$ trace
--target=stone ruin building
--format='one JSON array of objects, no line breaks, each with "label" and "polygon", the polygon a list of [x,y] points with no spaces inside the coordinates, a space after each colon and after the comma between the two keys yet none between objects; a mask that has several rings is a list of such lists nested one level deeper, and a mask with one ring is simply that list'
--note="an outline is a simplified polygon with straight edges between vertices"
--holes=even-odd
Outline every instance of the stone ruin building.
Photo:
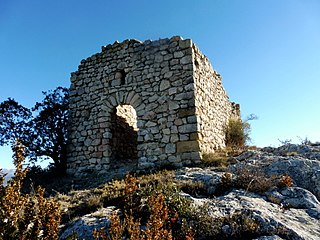
[{"label": "stone ruin building", "polygon": [[142,42],[135,40],[127,40],[121,43],[116,42],[102,47],[102,51],[82,61],[77,71],[71,74],[70,101],[70,119],[67,170],[69,174],[79,176],[90,173],[97,173],[106,174],[123,169],[134,170],[141,170],[170,165],[177,167],[200,163],[203,154],[213,152],[217,149],[225,147],[225,139],[224,128],[229,118],[240,114],[239,105],[231,103],[222,85],[221,77],[212,67],[207,57],[202,54],[195,44],[189,39],[184,40],[180,37],[172,37],[171,39],[149,40]]}]

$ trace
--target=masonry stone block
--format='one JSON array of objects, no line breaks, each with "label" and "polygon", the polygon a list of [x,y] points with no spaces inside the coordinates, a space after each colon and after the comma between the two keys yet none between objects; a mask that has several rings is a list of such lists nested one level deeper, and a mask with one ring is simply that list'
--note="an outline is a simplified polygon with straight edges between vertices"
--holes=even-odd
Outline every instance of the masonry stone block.
[{"label": "masonry stone block", "polygon": [[196,151],[199,151],[200,150],[199,143],[198,141],[180,141],[182,142],[177,142],[176,144],[177,148],[177,152],[180,153]]}]

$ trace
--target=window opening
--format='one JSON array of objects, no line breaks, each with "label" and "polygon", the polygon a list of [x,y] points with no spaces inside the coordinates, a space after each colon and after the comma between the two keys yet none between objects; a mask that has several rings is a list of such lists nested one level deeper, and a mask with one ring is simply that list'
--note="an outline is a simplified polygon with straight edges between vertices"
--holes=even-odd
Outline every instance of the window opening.
[{"label": "window opening", "polygon": [[126,74],[124,70],[121,70],[120,72],[121,76],[120,81],[121,79],[121,85],[123,85],[127,82],[125,82]]}]

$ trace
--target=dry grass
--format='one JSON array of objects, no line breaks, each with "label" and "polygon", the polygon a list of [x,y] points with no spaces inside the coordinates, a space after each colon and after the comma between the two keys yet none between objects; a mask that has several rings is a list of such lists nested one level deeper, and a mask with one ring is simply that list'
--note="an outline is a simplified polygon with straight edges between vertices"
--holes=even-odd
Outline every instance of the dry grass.
[{"label": "dry grass", "polygon": [[229,157],[227,152],[226,151],[218,150],[216,152],[212,153],[206,153],[202,155],[202,162],[205,167],[213,166],[214,167],[224,167],[224,168],[228,166],[228,161]]}]

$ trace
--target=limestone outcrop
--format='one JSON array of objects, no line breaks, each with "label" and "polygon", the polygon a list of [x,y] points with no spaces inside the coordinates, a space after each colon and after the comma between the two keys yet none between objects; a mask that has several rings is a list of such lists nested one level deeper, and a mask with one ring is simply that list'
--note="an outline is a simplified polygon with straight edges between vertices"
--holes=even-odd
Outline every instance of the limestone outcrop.
[{"label": "limestone outcrop", "polygon": [[[223,169],[214,167],[200,168],[183,168],[175,172],[175,178],[182,181],[187,180],[194,182],[198,182],[203,184],[205,191],[198,195],[191,195],[187,193],[181,192],[181,196],[188,198],[196,208],[205,208],[205,214],[207,218],[222,219],[228,216],[236,214],[246,221],[252,227],[258,229],[259,236],[255,239],[320,239],[320,207],[319,196],[320,170],[319,145],[288,145],[277,148],[265,148],[252,151],[247,151],[238,156],[233,159],[234,164],[230,165],[227,169]],[[292,179],[292,185],[284,186],[275,185],[262,192],[251,192],[249,187],[237,187],[237,185],[228,184],[225,178],[236,179],[240,169],[253,169],[268,176],[282,176],[284,173]],[[85,232],[92,228],[91,223],[95,223],[96,227],[101,220],[107,222],[110,213],[106,209],[102,209],[97,212],[81,218],[77,220],[67,231],[83,229],[81,231]],[[232,234],[236,231],[231,223],[225,223],[221,228],[221,230],[227,238],[236,239]],[[89,224],[83,219],[91,219]],[[80,222],[86,222],[82,228]],[[265,183],[260,182],[261,186]]]},{"label": "limestone outcrop", "polygon": [[234,172],[238,169],[247,166],[256,168],[269,175],[278,175],[287,174],[292,178],[295,185],[306,189],[310,191],[320,200],[320,144],[312,146],[308,145],[288,144],[277,148],[266,147],[256,151],[248,151],[235,158],[239,163],[230,167],[231,171]]}]

